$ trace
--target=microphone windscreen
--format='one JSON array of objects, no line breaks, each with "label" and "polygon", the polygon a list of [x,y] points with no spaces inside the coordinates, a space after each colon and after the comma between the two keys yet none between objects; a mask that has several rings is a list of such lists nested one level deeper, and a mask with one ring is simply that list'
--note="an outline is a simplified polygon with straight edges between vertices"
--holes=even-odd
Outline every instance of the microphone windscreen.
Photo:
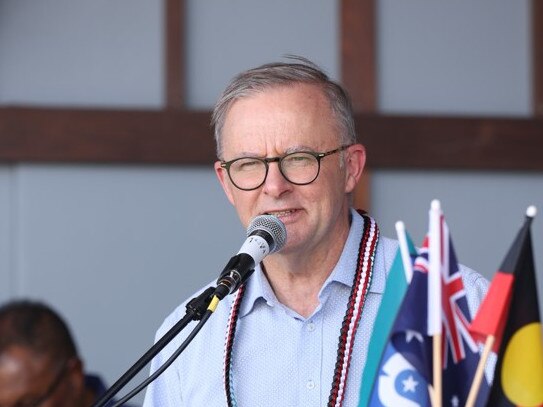
[{"label": "microphone windscreen", "polygon": [[247,229],[247,237],[259,230],[263,230],[270,234],[273,240],[273,243],[270,248],[270,254],[274,253],[282,249],[286,243],[287,235],[286,228],[282,221],[278,217],[271,215],[260,215],[253,219]]}]

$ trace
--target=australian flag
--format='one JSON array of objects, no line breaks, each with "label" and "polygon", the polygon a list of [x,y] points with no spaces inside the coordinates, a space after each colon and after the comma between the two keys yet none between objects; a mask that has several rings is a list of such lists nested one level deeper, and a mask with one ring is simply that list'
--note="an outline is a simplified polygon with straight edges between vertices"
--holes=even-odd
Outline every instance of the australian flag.
[{"label": "australian flag", "polygon": [[[442,351],[443,359],[443,398],[442,405],[454,407],[465,405],[474,377],[480,357],[478,346],[468,329],[472,319],[469,310],[465,291],[460,270],[448,228],[443,216],[440,217],[440,224],[442,295],[443,347]],[[474,406],[484,406],[488,393],[490,384],[484,379]]]},{"label": "australian flag", "polygon": [[[373,407],[420,406],[431,406],[430,395],[432,380],[432,338],[428,334],[428,237],[414,265],[413,277],[395,321],[377,375],[369,406]],[[467,329],[471,319],[460,271],[446,225],[442,217],[440,231],[440,246],[442,291],[442,352],[443,360],[442,389],[442,406],[447,407],[459,407],[465,405],[477,366],[479,358],[478,347]],[[484,381],[475,406],[483,406],[489,385]]]}]

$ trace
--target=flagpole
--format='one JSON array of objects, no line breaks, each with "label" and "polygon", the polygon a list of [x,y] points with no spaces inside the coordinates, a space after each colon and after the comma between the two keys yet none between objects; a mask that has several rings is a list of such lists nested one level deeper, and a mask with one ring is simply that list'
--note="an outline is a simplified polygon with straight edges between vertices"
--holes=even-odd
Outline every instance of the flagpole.
[{"label": "flagpole", "polygon": [[433,337],[433,372],[434,390],[433,397],[434,395],[433,407],[441,407],[442,403],[442,374],[441,351],[441,344],[442,334],[435,334]]},{"label": "flagpole", "polygon": [[495,335],[489,335],[486,340],[481,357],[478,364],[477,368],[468,397],[465,407],[473,407],[476,401],[480,388],[482,381],[485,366],[495,341]]},{"label": "flagpole", "polygon": [[431,206],[429,214],[429,271],[428,294],[428,334],[433,337],[433,385],[434,389],[433,396],[433,407],[441,407],[442,403],[442,358],[441,353],[442,335],[441,330],[442,324],[441,315],[442,311],[441,288],[442,274],[441,276],[442,260],[441,240],[442,232],[441,217],[442,215],[440,201],[436,199],[431,202]]}]

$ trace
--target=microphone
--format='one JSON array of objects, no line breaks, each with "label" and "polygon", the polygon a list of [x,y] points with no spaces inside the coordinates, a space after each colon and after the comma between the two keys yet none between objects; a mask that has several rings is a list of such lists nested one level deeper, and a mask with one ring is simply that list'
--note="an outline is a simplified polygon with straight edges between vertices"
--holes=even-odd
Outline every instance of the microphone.
[{"label": "microphone", "polygon": [[237,290],[251,275],[254,271],[254,268],[269,254],[275,253],[283,248],[286,242],[287,236],[286,228],[283,223],[278,217],[271,215],[260,215],[253,219],[247,229],[247,238],[237,254],[230,259],[217,280],[217,286],[214,295],[221,299]]}]

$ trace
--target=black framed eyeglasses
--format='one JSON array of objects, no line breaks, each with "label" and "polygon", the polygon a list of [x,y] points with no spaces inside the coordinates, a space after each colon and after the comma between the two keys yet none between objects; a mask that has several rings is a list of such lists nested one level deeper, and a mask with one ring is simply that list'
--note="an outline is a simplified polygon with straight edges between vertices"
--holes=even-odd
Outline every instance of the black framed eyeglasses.
[{"label": "black framed eyeglasses", "polygon": [[286,180],[295,185],[306,185],[311,183],[316,180],[320,172],[320,162],[325,157],[337,153],[346,149],[352,145],[346,145],[329,151],[320,153],[305,151],[300,151],[287,154],[282,156],[266,158],[252,157],[243,157],[227,161],[221,161],[220,166],[226,170],[231,181],[237,188],[246,191],[254,190],[263,185],[267,177],[270,163],[277,162],[281,173]]}]

